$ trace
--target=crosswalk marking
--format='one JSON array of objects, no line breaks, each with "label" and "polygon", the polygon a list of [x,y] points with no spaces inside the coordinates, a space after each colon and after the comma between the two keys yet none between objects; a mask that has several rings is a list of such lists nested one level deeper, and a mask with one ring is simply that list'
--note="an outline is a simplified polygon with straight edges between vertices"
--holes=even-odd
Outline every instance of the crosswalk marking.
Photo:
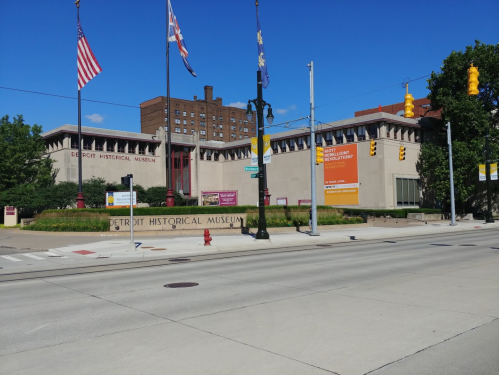
[{"label": "crosswalk marking", "polygon": [[5,256],[1,256],[1,257],[11,261],[21,261],[23,260],[12,257],[8,255],[3,255]]},{"label": "crosswalk marking", "polygon": [[41,257],[31,254],[21,254],[24,256],[34,259],[41,260],[46,259],[42,257]]}]

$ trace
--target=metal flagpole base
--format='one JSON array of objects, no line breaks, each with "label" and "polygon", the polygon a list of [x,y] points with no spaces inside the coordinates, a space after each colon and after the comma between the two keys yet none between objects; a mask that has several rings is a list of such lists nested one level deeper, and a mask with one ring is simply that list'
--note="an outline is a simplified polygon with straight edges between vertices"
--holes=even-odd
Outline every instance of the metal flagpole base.
[{"label": "metal flagpole base", "polygon": [[320,236],[320,233],[318,232],[309,232],[308,234],[311,236]]}]

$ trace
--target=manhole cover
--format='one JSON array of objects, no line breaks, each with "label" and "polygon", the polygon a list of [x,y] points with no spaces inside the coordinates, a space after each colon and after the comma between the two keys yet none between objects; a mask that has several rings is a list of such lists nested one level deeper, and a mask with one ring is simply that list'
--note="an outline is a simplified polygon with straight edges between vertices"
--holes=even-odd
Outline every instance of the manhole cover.
[{"label": "manhole cover", "polygon": [[458,246],[477,246],[474,244],[461,244]]},{"label": "manhole cover", "polygon": [[193,282],[181,282],[179,283],[173,283],[164,285],[164,287],[169,288],[184,288],[197,286],[200,284]]},{"label": "manhole cover", "polygon": [[184,262],[192,260],[189,258],[172,258],[174,259],[169,259],[169,261],[174,262]]},{"label": "manhole cover", "polygon": [[166,248],[152,248],[151,251],[157,251],[168,250]]},{"label": "manhole cover", "polygon": [[431,244],[429,245],[436,246],[453,246],[450,244]]},{"label": "manhole cover", "polygon": [[326,244],[318,244],[315,246],[320,247],[330,247],[334,245]]}]

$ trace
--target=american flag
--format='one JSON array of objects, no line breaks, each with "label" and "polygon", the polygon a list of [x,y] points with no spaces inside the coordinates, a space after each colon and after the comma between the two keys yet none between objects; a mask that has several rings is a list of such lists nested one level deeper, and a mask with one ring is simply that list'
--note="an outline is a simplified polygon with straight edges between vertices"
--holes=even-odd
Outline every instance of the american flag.
[{"label": "american flag", "polygon": [[188,53],[185,42],[182,35],[178,22],[174,14],[170,1],[168,1],[169,28],[168,31],[168,42],[177,42],[178,47],[185,66],[192,75],[196,78],[196,74],[190,65],[187,60]]},{"label": "american flag", "polygon": [[78,49],[78,56],[77,60],[78,72],[78,90],[80,90],[93,78],[102,71],[87,41],[80,24],[78,19],[77,35],[78,41],[77,45]]}]

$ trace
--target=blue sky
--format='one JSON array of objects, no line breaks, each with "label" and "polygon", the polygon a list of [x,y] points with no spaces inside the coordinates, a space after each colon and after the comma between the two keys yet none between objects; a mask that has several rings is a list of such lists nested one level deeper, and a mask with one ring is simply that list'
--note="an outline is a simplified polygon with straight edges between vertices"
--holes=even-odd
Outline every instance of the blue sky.
[{"label": "blue sky", "polygon": [[[491,0],[473,2],[457,0],[408,2],[402,1],[260,0],[259,12],[270,77],[269,87],[264,92],[264,99],[274,107],[275,123],[290,121],[309,114],[309,61],[314,60],[316,120],[326,122],[353,117],[355,111],[403,101],[405,91],[400,84],[406,79],[415,79],[439,70],[443,60],[454,50],[462,50],[477,39],[488,44],[499,43],[499,1]],[[81,0],[80,19],[86,37],[103,71],[82,89],[82,98],[129,105],[137,108],[82,102],[82,125],[140,132],[140,102],[166,94],[166,28],[166,2],[162,0]],[[189,51],[188,60],[198,76],[193,78],[183,66],[176,44],[171,43],[171,96],[179,98],[204,97],[204,85],[214,86],[214,96],[222,96],[224,104],[243,103],[256,97],[257,50],[255,0],[171,0]],[[0,5],[1,22],[0,27],[0,86],[73,97],[77,97],[76,62],[76,8],[73,0],[1,0]],[[77,124],[77,100],[0,89],[0,115],[23,115],[27,123],[42,125],[45,131],[67,124]],[[410,91],[416,99],[428,95],[425,78],[410,84]],[[285,128],[273,127],[270,132],[281,131]]]}]

